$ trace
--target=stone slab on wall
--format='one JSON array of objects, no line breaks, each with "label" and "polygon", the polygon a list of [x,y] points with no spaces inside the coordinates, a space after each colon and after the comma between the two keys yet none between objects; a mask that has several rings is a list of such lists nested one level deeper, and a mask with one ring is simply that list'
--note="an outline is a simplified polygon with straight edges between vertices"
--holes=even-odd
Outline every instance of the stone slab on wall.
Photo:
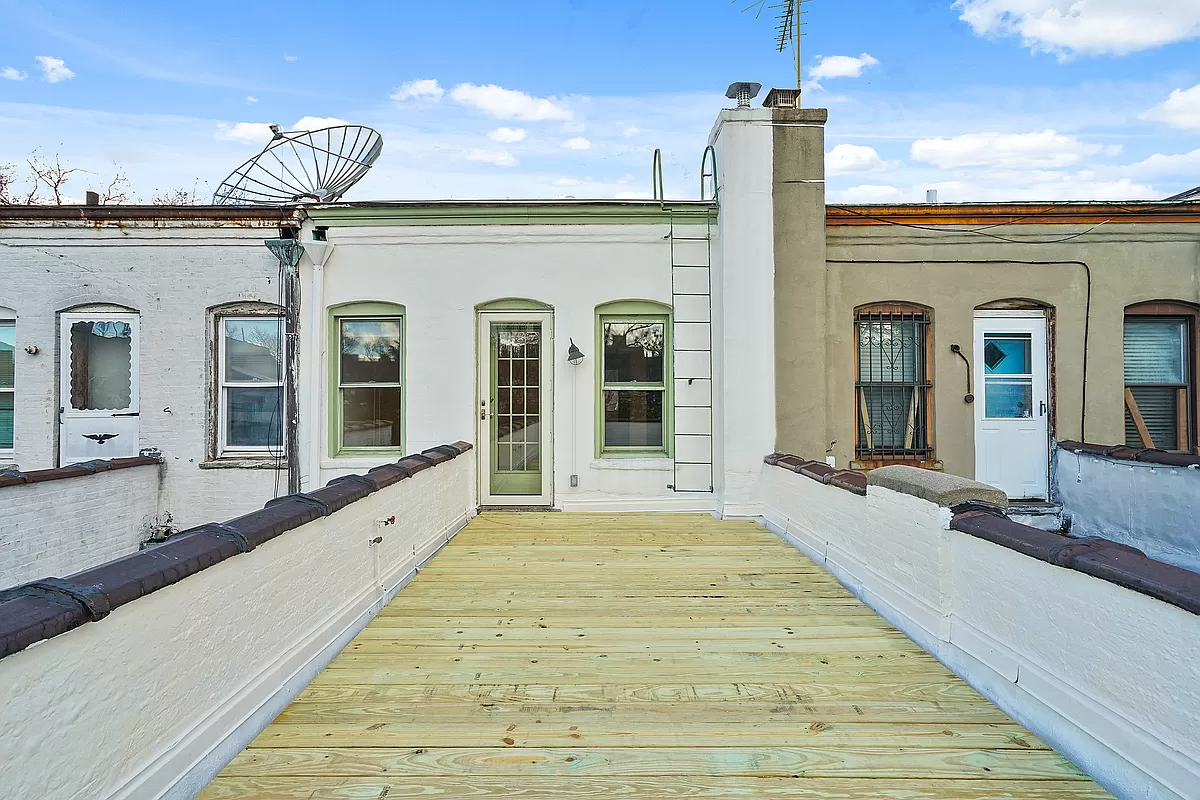
[{"label": "stone slab on wall", "polygon": [[1073,569],[1062,568],[948,528],[950,509],[880,486],[869,486],[865,498],[783,468],[767,468],[760,486],[763,515],[768,525],[827,568],[850,590],[1017,720],[1060,751],[1120,798],[1187,798],[1200,783],[1200,616]]},{"label": "stone slab on wall", "polygon": [[1200,470],[1116,459],[1056,448],[1053,460],[1054,495],[1071,517],[1071,535],[1102,537],[1138,548],[1152,558],[1200,573]]},{"label": "stone slab on wall", "polygon": [[61,479],[0,486],[0,589],[49,576],[66,576],[138,551],[159,514],[162,465],[152,464]]}]

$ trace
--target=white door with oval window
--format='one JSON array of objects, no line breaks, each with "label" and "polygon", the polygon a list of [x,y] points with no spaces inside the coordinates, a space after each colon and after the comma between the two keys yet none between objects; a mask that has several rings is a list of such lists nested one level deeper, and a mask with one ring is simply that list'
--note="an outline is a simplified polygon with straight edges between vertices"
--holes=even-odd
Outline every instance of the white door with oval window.
[{"label": "white door with oval window", "polygon": [[134,314],[108,313],[61,314],[60,323],[60,432],[59,465],[63,466],[90,460],[137,456],[139,452],[139,397],[138,316]]},{"label": "white door with oval window", "polygon": [[1046,318],[1040,312],[1023,316],[976,316],[974,338],[976,479],[1004,490],[1013,500],[1045,500],[1048,496],[1049,442],[1048,423],[1047,342]]}]

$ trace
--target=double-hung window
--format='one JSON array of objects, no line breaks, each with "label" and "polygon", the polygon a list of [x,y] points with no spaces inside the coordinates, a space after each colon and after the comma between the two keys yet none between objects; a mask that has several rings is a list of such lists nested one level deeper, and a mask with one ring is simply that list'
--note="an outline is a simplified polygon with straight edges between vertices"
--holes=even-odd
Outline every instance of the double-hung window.
[{"label": "double-hung window", "polygon": [[665,456],[669,451],[671,413],[670,402],[670,320],[668,315],[609,316],[601,314],[599,327],[601,350],[599,365],[600,372],[599,451],[602,456],[636,455]]},{"label": "double-hung window", "polygon": [[10,319],[0,319],[0,460],[12,457],[14,446],[15,380],[15,321]]},{"label": "double-hung window", "polygon": [[384,452],[398,453],[403,447],[403,366],[402,362],[404,319],[399,307],[379,303],[339,309],[333,319],[333,332],[336,342],[337,363],[333,367],[334,394],[333,413],[334,453],[338,455],[378,455]]},{"label": "double-hung window", "polygon": [[1194,318],[1182,316],[1146,316],[1130,315],[1124,321],[1124,392],[1126,443],[1128,447],[1190,452],[1192,445],[1193,410],[1195,403],[1192,374]]},{"label": "double-hung window", "polygon": [[856,346],[856,460],[870,463],[923,462],[932,460],[933,450],[930,432],[930,403],[932,384],[930,379],[929,316],[923,309],[897,304],[882,304],[858,309],[855,322]]},{"label": "double-hung window", "polygon": [[219,332],[219,455],[226,456],[280,457],[283,453],[286,406],[284,387],[284,369],[286,354],[285,319],[277,316],[218,316]]}]

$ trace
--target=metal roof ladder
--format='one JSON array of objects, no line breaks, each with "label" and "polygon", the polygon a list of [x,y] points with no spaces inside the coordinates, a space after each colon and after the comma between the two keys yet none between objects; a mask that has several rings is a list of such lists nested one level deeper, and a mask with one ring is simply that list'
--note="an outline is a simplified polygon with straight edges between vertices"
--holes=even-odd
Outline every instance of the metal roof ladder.
[{"label": "metal roof ladder", "polygon": [[[671,249],[674,363],[674,421],[673,436],[674,474],[672,488],[675,492],[708,493],[713,492],[713,442],[712,377],[711,248],[712,216],[706,213],[704,226],[691,224],[676,226],[674,212],[671,212],[669,240]],[[697,236],[692,229],[703,229],[703,235]]]}]

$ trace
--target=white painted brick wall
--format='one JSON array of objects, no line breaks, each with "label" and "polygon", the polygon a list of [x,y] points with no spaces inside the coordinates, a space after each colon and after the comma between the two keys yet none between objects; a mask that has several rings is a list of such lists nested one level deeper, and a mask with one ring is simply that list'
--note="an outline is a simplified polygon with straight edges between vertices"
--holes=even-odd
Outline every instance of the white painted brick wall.
[{"label": "white painted brick wall", "polygon": [[[0,303],[17,311],[15,461],[24,471],[55,466],[58,407],[57,314],[79,304],[110,303],[138,309],[141,322],[141,447],[158,447],[166,456],[162,506],[184,527],[253,511],[274,495],[274,470],[200,470],[197,465],[206,458],[206,403],[209,381],[205,319],[207,308],[235,301],[278,302],[277,263],[262,242],[278,235],[277,228],[255,224],[158,223],[94,228],[86,223],[0,227]],[[36,356],[22,352],[27,345],[38,346]]]},{"label": "white painted brick wall", "polygon": [[[338,637],[352,636],[382,607],[399,580],[464,525],[474,511],[474,459],[470,452],[380,491],[345,508],[119,608],[103,620],[83,626],[0,660],[0,686],[20,686],[20,692],[6,698],[0,764],[21,764],[19,770],[6,770],[0,798],[121,798],[192,797],[210,777],[188,772],[265,703],[288,701],[274,697],[294,673],[308,669]],[[374,521],[394,514],[398,524],[379,530]],[[378,534],[384,537],[378,548],[367,543]],[[55,746],[30,746],[53,739]],[[274,714],[261,718],[264,728]]]},{"label": "white painted brick wall", "polygon": [[63,577],[137,551],[158,513],[160,466],[140,466],[78,477],[37,483],[0,487],[0,589],[47,577]]},{"label": "white painted brick wall", "polygon": [[1200,782],[1200,629],[1200,616],[1100,579],[1049,564],[947,527],[949,511],[915,497],[871,485],[865,498],[774,466],[765,468],[759,487],[764,519],[790,537],[862,599],[1007,712],[1092,775],[1119,798],[1191,798]]}]

